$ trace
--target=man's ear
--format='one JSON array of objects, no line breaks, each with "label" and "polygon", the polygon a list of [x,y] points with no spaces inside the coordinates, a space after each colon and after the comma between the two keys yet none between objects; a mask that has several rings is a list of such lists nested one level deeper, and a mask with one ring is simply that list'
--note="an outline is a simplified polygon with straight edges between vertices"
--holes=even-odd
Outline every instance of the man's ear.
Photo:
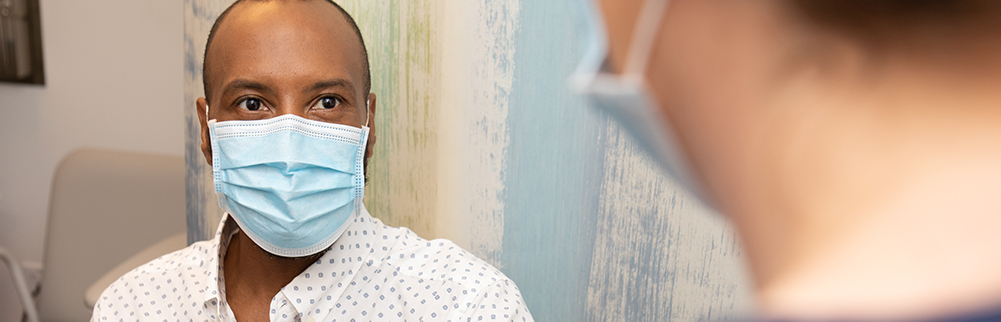
[{"label": "man's ear", "polygon": [[373,93],[369,93],[367,98],[368,118],[368,124],[365,125],[369,127],[369,131],[366,149],[366,153],[365,158],[369,158],[373,155],[374,151],[374,146],[376,141],[375,128],[376,102],[376,95]]},{"label": "man's ear", "polygon": [[205,98],[200,96],[196,101],[197,114],[201,130],[200,132],[201,136],[201,149],[206,160],[209,165],[212,166],[212,154],[209,130],[207,122],[208,120],[208,111],[209,107]]}]

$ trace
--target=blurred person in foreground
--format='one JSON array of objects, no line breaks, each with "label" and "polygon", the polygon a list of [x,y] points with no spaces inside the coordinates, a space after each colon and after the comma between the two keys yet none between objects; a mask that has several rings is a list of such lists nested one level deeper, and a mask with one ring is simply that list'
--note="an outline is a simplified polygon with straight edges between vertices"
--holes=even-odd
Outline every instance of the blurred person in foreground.
[{"label": "blurred person in foreground", "polygon": [[1001,80],[1001,1],[917,1],[859,0],[855,1],[585,0],[589,51],[571,82],[597,106],[610,113],[665,170],[697,197],[732,221],[741,237],[753,275],[760,319],[959,320],[1001,320]]},{"label": "blurred person in foreground", "polygon": [[361,33],[350,15],[330,0],[240,0],[231,5],[217,18],[206,43],[203,69],[205,97],[196,100],[205,162],[213,167],[215,189],[225,213],[214,238],[164,256],[130,271],[104,291],[94,309],[93,321],[480,321],[533,321],[516,285],[500,271],[447,239],[424,240],[406,228],[389,227],[369,214],[362,203],[365,186],[365,161],[373,155],[376,97],[372,92],[368,59]]}]

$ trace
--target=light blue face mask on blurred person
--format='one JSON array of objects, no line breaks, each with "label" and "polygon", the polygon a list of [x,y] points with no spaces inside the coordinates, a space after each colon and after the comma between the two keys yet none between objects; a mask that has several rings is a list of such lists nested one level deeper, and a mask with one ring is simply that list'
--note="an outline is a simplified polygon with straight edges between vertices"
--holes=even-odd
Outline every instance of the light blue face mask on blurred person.
[{"label": "light blue face mask on blurred person", "polygon": [[233,216],[247,235],[259,246],[270,253],[286,257],[303,257],[327,249],[345,230],[361,209],[364,192],[363,160],[369,129],[310,120],[287,114],[270,119],[249,121],[209,121],[215,190],[221,207]]},{"label": "light blue face mask on blurred person", "polygon": [[703,186],[694,175],[670,125],[662,115],[646,84],[644,75],[662,19],[668,6],[668,0],[646,0],[643,4],[628,51],[622,74],[614,74],[603,69],[609,52],[607,34],[600,8],[595,0],[581,0],[580,13],[584,36],[585,54],[571,79],[571,87],[589,99],[591,104],[609,115],[631,134],[639,146],[655,160],[660,167],[686,190],[711,207],[715,206],[708,197]]}]

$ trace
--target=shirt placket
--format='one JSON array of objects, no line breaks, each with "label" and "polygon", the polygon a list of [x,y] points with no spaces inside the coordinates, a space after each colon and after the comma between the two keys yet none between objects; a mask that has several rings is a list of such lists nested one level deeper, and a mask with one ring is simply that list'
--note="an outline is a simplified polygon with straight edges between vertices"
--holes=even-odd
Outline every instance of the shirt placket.
[{"label": "shirt placket", "polygon": [[363,209],[363,215],[356,219],[348,229],[331,248],[328,252],[296,278],[280,292],[288,302],[288,306],[294,306],[303,321],[316,320],[324,320],[338,300],[350,286],[362,267],[365,259],[370,255],[373,245],[376,226],[372,222],[371,218]]},{"label": "shirt placket", "polygon": [[226,300],[224,273],[224,259],[230,242],[232,238],[239,230],[235,223],[229,220],[229,214],[224,213],[216,234],[216,259],[210,269],[215,269],[206,273],[205,284],[205,290],[206,298],[204,308],[204,312],[212,321],[226,322],[235,320],[234,315]]},{"label": "shirt placket", "polygon": [[301,321],[300,316],[295,307],[291,303],[286,295],[285,295],[283,290],[274,297],[271,302],[269,312],[271,321]]}]

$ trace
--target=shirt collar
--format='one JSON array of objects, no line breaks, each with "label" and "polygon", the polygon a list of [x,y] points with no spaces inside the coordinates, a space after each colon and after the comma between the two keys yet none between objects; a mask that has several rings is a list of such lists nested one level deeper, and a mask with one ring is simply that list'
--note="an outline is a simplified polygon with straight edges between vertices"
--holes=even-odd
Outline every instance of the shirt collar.
[{"label": "shirt collar", "polygon": [[[291,301],[296,311],[302,313],[309,312],[327,314],[335,301],[340,298],[344,291],[364,264],[371,265],[371,260],[367,258],[372,253],[377,228],[382,226],[376,223],[362,204],[360,213],[324,255],[280,291],[289,299],[303,299],[303,302]],[[318,280],[324,274],[335,274],[325,279]]]},{"label": "shirt collar", "polygon": [[214,238],[213,246],[216,250],[216,256],[210,257],[208,269],[206,269],[204,282],[205,286],[203,303],[203,307],[207,309],[213,308],[210,313],[218,316],[224,312],[219,312],[219,308],[224,306],[219,302],[225,299],[224,276],[222,272],[225,255],[232,237],[241,230],[234,220],[229,220],[229,213],[223,213]]},{"label": "shirt collar", "polygon": [[[376,223],[362,203],[359,214],[325,254],[280,291],[289,299],[309,298],[315,301],[291,302],[297,312],[309,312],[321,309],[328,298],[335,301],[340,297],[361,266],[370,261],[366,258],[372,251],[371,246],[376,234],[376,229],[382,225]],[[230,215],[224,212],[215,235],[213,244],[217,250],[216,256],[205,264],[210,266],[206,271],[203,307],[207,309],[213,308],[210,313],[220,317],[219,308],[228,307],[219,303],[225,299],[224,277],[221,273],[226,252],[231,239],[240,229],[234,220],[229,220]],[[321,284],[313,282],[314,278],[337,271],[343,273]]]}]

